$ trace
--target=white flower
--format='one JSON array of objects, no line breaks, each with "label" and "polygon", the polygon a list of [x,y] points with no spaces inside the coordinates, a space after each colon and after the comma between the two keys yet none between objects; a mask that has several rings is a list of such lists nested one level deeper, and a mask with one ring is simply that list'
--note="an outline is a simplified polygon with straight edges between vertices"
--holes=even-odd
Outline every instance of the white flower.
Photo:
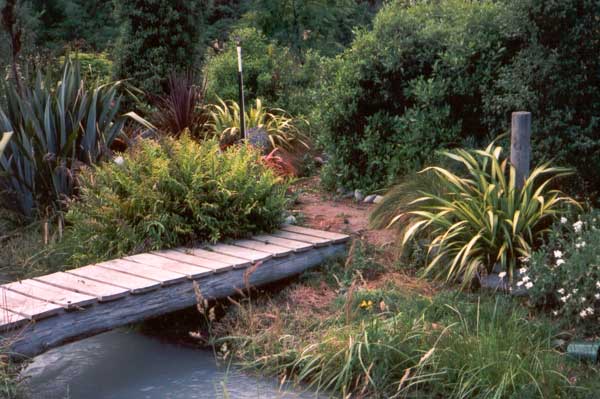
[{"label": "white flower", "polygon": [[598,293],[593,296],[597,299],[600,299],[600,293]]},{"label": "white flower", "polygon": [[562,257],[563,253],[559,250],[555,250],[553,253],[555,258],[557,258],[557,259]]},{"label": "white flower", "polygon": [[580,300],[582,303],[586,301],[586,298],[585,297],[581,297]]},{"label": "white flower", "polygon": [[527,282],[531,279],[527,276],[525,276],[522,278],[523,282]]},{"label": "white flower", "polygon": [[527,272],[527,268],[523,268],[525,267],[521,268],[520,267],[519,272],[521,274],[525,274]]},{"label": "white flower", "polygon": [[505,272],[500,272],[498,275],[499,278],[502,279],[506,276],[507,273]]},{"label": "white flower", "polygon": [[552,311],[552,313],[555,317],[556,316],[558,315],[558,311]]},{"label": "white flower", "polygon": [[581,248],[585,247],[586,243],[583,241],[579,243],[574,244],[576,245],[574,246],[579,249],[580,248]]},{"label": "white flower", "polygon": [[561,288],[557,290],[558,293],[562,295],[562,294],[566,293],[565,292],[564,288]]},{"label": "white flower", "polygon": [[122,166],[125,162],[124,158],[122,156],[118,156],[113,159],[114,163],[120,166]]},{"label": "white flower", "polygon": [[518,287],[522,286],[524,282],[522,281],[520,281],[516,283],[517,287]]},{"label": "white flower", "polygon": [[523,263],[528,263],[530,261],[530,257],[528,256],[523,256],[518,259]]},{"label": "white flower", "polygon": [[557,259],[556,264],[558,266],[559,266],[565,263],[566,262],[562,259]]},{"label": "white flower", "polygon": [[581,318],[585,318],[587,315],[587,314],[586,310],[582,310],[579,314]]},{"label": "white flower", "polygon": [[567,301],[571,296],[571,294],[568,294],[568,295],[561,297],[560,300],[564,303],[568,302]]},{"label": "white flower", "polygon": [[597,281],[596,283],[596,287],[599,288],[600,288],[600,281]]},{"label": "white flower", "polygon": [[578,221],[573,224],[574,231],[577,233],[580,233],[582,229],[583,225],[583,223],[582,221]]},{"label": "white flower", "polygon": [[525,285],[526,288],[529,289],[533,287],[533,283],[531,282],[527,282]]},{"label": "white flower", "polygon": [[578,289],[573,289],[572,292],[574,294],[576,294],[578,291]]},{"label": "white flower", "polygon": [[568,221],[566,217],[564,217],[564,216],[560,218],[560,223],[563,224],[567,223],[567,221]]},{"label": "white flower", "polygon": [[589,307],[585,309],[587,313],[587,314],[592,315],[594,314],[594,309],[590,307]]}]

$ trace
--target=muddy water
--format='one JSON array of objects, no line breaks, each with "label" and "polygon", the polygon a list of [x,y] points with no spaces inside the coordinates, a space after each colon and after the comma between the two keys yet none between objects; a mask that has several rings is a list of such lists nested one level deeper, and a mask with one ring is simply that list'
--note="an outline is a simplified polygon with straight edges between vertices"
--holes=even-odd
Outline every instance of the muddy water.
[{"label": "muddy water", "polygon": [[276,381],[259,379],[248,375],[233,367],[218,367],[211,352],[171,344],[128,330],[116,330],[63,346],[36,357],[22,374],[27,379],[23,384],[30,398],[43,399],[206,399],[221,398],[225,399],[324,398],[313,393],[301,393],[289,387],[280,389]]}]

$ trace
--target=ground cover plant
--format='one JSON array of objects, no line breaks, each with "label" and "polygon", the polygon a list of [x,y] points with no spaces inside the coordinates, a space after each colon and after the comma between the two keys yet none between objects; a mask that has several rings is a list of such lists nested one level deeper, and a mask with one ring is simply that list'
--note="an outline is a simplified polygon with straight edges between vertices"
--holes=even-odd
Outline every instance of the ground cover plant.
[{"label": "ground cover plant", "polygon": [[[568,212],[567,205],[578,206],[575,201],[558,190],[552,188],[553,181],[571,173],[568,169],[551,167],[547,163],[534,168],[521,187],[517,185],[515,169],[504,156],[502,147],[492,143],[484,150],[456,150],[442,154],[461,167],[457,172],[436,166],[428,167],[413,178],[418,179],[427,174],[422,181],[401,185],[375,209],[371,219],[380,227],[395,227],[400,231],[401,247],[418,238],[426,238],[427,256],[425,272],[448,281],[461,281],[465,284],[470,283],[480,272],[491,273],[494,268],[504,271],[511,280],[521,258],[529,257],[544,235],[552,222]],[[406,191],[411,194],[405,195],[395,195]]]},{"label": "ground cover plant", "polygon": [[199,144],[186,133],[178,139],[166,137],[159,142],[141,140],[128,152],[112,161],[82,171],[80,179],[80,198],[70,202],[66,220],[69,225],[60,248],[70,254],[69,263],[80,265],[88,264],[98,260],[118,257],[128,254],[184,245],[195,242],[223,240],[271,230],[280,224],[286,202],[284,182],[260,162],[258,152],[246,145],[234,146],[222,152],[217,141],[209,140]]},{"label": "ground cover plant", "polygon": [[577,218],[564,218],[556,222],[551,233],[543,246],[533,254],[527,264],[522,269],[516,284],[527,287],[533,304],[548,308],[561,324],[570,328],[575,327],[580,335],[592,336],[598,333],[598,323],[600,311],[600,252],[598,246],[600,242],[600,216],[596,210],[581,215]]}]

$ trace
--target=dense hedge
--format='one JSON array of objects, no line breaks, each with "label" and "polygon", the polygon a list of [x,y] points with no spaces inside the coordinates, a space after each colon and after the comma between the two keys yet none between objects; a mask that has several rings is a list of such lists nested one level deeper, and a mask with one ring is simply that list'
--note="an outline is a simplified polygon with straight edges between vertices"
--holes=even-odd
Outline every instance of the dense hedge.
[{"label": "dense hedge", "polygon": [[63,243],[65,253],[72,254],[69,264],[85,264],[122,255],[182,245],[197,241],[216,241],[224,238],[241,237],[254,233],[273,229],[280,223],[285,203],[285,184],[259,161],[259,154],[248,146],[233,147],[222,153],[217,142],[209,140],[199,144],[184,134],[180,139],[164,138],[161,143],[143,139],[128,153],[112,162],[83,171],[80,178],[80,199],[71,203],[66,218],[69,224]]},{"label": "dense hedge", "polygon": [[413,6],[399,0],[386,5],[376,17],[372,31],[360,33],[350,49],[335,61],[335,75],[324,86],[318,117],[324,128],[319,139],[332,159],[323,172],[323,180],[328,187],[373,188],[392,183],[399,175],[415,169],[432,160],[436,150],[446,147],[478,145],[508,129],[511,111],[525,109],[533,111],[535,159],[557,156],[557,163],[577,166],[589,181],[598,182],[600,178],[589,166],[598,164],[597,150],[600,143],[598,120],[600,103],[598,85],[600,42],[597,38],[598,3],[590,0],[471,2],[460,0],[419,3]]}]

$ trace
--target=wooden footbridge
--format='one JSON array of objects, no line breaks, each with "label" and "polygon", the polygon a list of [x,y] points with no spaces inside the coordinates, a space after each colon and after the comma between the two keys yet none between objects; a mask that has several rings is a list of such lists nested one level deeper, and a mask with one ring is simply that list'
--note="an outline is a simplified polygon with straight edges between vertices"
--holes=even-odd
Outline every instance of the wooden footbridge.
[{"label": "wooden footbridge", "polygon": [[14,358],[31,357],[64,343],[195,305],[196,298],[192,281],[197,281],[204,298],[217,299],[232,295],[249,285],[258,286],[288,277],[320,264],[327,259],[344,255],[347,250],[347,235],[287,225],[272,234],[255,236],[249,239],[197,248],[181,248],[140,254],[12,283],[0,286],[0,333],[5,345],[9,346]]}]

